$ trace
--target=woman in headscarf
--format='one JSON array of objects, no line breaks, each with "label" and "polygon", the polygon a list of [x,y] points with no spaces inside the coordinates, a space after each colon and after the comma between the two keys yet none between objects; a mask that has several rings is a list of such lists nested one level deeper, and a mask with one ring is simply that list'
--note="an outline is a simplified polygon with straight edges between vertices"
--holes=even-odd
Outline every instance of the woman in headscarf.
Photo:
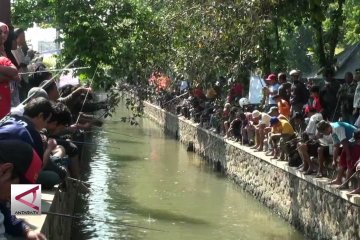
[{"label": "woman in headscarf", "polygon": [[[10,33],[9,28],[5,23],[0,22],[0,27],[1,35],[0,33],[1,38],[0,43],[0,56],[8,58],[17,69],[17,63],[11,52],[11,51],[14,47],[12,46],[15,42],[13,38],[13,33],[9,38]],[[20,79],[18,75],[13,77],[15,78],[10,79],[10,83],[11,101],[11,107],[15,107],[20,104],[19,91],[18,86],[18,82]]]},{"label": "woman in headscarf", "polygon": [[5,24],[0,22],[0,119],[2,118],[10,112],[11,104],[11,92],[10,83],[14,81],[18,81],[20,80],[16,66],[8,59],[5,49],[5,43],[8,38],[9,32],[9,27]]}]

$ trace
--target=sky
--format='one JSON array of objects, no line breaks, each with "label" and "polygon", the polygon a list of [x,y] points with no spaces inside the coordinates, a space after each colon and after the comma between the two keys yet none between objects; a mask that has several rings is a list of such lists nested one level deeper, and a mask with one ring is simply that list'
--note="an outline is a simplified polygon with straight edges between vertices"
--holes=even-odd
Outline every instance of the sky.
[{"label": "sky", "polygon": [[37,27],[39,26],[34,25],[34,27],[32,28],[27,29],[25,33],[26,39],[29,45],[29,47],[36,51],[39,51],[39,47],[38,43],[39,41],[50,42],[54,42],[56,38],[56,29],[52,28],[44,29]]}]

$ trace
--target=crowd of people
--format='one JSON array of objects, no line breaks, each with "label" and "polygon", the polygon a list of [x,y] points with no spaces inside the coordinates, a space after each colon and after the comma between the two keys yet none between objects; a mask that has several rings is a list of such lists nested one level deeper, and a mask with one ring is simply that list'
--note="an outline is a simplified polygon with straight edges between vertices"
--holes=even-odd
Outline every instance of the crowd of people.
[{"label": "crowd of people", "polygon": [[[42,189],[51,189],[54,185],[64,183],[66,179],[78,180],[80,176],[80,155],[79,146],[75,144],[73,139],[81,131],[86,131],[94,125],[101,125],[101,121],[91,113],[100,109],[106,109],[106,102],[96,102],[92,97],[92,91],[90,87],[66,85],[59,89],[55,79],[40,59],[35,60],[33,51],[29,50],[26,46],[24,31],[16,28],[14,37],[6,24],[0,22],[0,239],[6,239],[6,234],[24,237],[28,239],[45,239],[41,233],[32,231],[28,224],[11,215],[10,208],[10,190],[11,184],[41,184]],[[86,190],[86,186],[82,184],[82,190]]]},{"label": "crowd of people", "polygon": [[360,68],[353,73],[347,72],[343,79],[334,79],[334,71],[331,67],[323,70],[323,84],[316,85],[311,81],[303,79],[299,70],[293,70],[288,73],[270,74],[264,78],[265,83],[262,90],[263,99],[261,104],[251,104],[244,94],[244,88],[241,83],[233,80],[228,81],[222,77],[215,83],[203,89],[199,84],[193,86],[182,78],[169,89],[159,89],[157,102],[162,108],[192,120],[200,126],[226,138],[248,146],[255,151],[260,152],[264,151],[267,156],[280,161],[287,161],[289,165],[295,167],[306,175],[313,175],[317,178],[327,177],[332,178],[333,172],[337,175],[328,183],[343,189],[349,189],[349,194],[360,194],[360,181],[355,182],[348,182],[360,169],[360,119],[359,115],[360,105]]}]

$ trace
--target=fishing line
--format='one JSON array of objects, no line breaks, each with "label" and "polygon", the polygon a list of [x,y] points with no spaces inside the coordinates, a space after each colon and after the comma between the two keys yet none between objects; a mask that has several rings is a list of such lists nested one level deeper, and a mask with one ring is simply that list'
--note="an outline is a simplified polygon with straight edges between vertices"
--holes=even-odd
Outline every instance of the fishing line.
[{"label": "fishing line", "polygon": [[116,222],[105,220],[89,217],[83,217],[66,214],[59,213],[46,211],[42,211],[42,214],[45,214],[55,216],[68,218],[80,220],[88,220],[114,225],[126,226],[127,227],[135,228],[149,230],[161,232],[166,232],[166,231],[159,229],[152,228],[141,226],[129,224],[124,223]]},{"label": "fishing line", "polygon": [[17,73],[20,75],[32,74],[41,73],[51,72],[62,71],[79,70],[80,69],[88,69],[91,67],[78,67],[76,68],[69,68],[55,69],[51,69],[39,71],[29,72],[25,72]]},{"label": "fishing line", "polygon": [[[60,75],[61,71],[60,71],[54,75],[49,81],[48,79],[48,82],[41,87],[43,89],[50,85],[51,83],[55,81],[55,77],[56,78]],[[36,93],[35,91],[34,93],[29,96],[22,102],[19,104],[23,104],[23,105],[29,101]],[[70,67],[72,65],[77,61],[78,61],[78,58],[77,57],[73,59],[70,63],[65,66],[65,69]]]},{"label": "fishing line", "polygon": [[[116,134],[122,136],[130,137],[139,139],[143,139],[143,137],[139,137],[126,134],[122,133],[107,131],[99,130],[95,130],[93,131],[84,131],[84,133],[96,133],[101,132],[109,134]],[[141,134],[144,136],[148,136],[151,137],[152,135]]]},{"label": "fishing line", "polygon": [[[43,89],[49,85],[53,82],[55,82],[55,79],[60,75],[61,71],[57,72],[52,78],[48,80],[48,82],[41,87]],[[20,105],[24,105],[38,92],[34,92],[19,104],[15,107],[19,107]],[[68,68],[75,63],[78,59],[76,56],[72,61],[65,66],[65,68]],[[10,115],[11,112],[10,112],[4,116],[4,117],[0,119],[0,122],[6,118],[6,117]]]},{"label": "fishing line", "polygon": [[182,94],[164,103],[163,106],[165,106],[171,102],[173,102],[173,101],[186,95],[187,94],[189,94],[189,92],[186,92]]},{"label": "fishing line", "polygon": [[[87,99],[88,95],[90,91],[90,88],[88,89],[83,102],[80,110],[76,121],[75,124],[77,124],[80,118],[81,114],[80,114],[82,111],[85,103]],[[98,64],[95,70],[94,74],[91,80],[90,81],[90,86],[91,88],[94,79],[98,70]]]},{"label": "fishing line", "polygon": [[107,145],[94,143],[90,142],[73,141],[72,141],[70,141],[76,144],[80,144],[94,146],[100,146],[108,148],[118,149],[121,150],[121,148]]},{"label": "fishing line", "polygon": [[339,189],[345,187],[353,177],[355,177],[356,174],[360,173],[360,170],[357,171],[352,174],[352,176],[351,176],[347,179],[345,179],[347,180],[338,187]]}]

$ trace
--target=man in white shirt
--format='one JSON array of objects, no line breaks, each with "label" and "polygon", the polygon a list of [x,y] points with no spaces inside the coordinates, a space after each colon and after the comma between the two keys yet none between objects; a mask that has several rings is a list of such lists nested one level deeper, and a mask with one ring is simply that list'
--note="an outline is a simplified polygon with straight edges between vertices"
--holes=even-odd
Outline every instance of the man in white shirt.
[{"label": "man in white shirt", "polygon": [[301,159],[302,159],[303,163],[301,167],[300,171],[304,172],[305,175],[309,175],[316,172],[316,168],[314,164],[310,159],[311,156],[317,156],[319,160],[319,168],[316,177],[324,177],[324,162],[329,152],[328,146],[329,144],[329,139],[323,139],[327,136],[322,136],[321,140],[317,141],[318,135],[316,128],[316,124],[322,120],[323,120],[321,113],[317,113],[315,108],[309,108],[308,115],[310,119],[308,124],[302,136],[302,141],[298,143],[297,149]]}]

